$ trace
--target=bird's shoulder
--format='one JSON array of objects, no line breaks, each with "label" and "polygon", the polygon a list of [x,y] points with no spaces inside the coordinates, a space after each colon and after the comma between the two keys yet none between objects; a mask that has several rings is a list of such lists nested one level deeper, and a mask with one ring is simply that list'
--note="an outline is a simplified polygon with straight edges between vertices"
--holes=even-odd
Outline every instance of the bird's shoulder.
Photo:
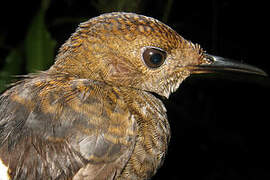
[{"label": "bird's shoulder", "polygon": [[9,175],[14,179],[57,179],[67,179],[72,177],[77,174],[78,179],[80,175],[87,176],[91,175],[92,179],[104,176],[111,177],[117,175],[128,159],[134,147],[136,130],[136,123],[134,118],[117,88],[105,84],[101,82],[85,79],[79,79],[62,75],[50,75],[43,73],[23,80],[15,84],[0,96],[0,157],[4,163],[9,167]]}]

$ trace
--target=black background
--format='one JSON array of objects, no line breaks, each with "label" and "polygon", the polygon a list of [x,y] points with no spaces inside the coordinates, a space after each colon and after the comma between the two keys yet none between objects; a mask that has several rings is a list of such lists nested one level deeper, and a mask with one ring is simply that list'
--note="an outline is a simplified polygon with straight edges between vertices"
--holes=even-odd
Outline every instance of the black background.
[{"label": "black background", "polygon": [[[184,81],[177,92],[172,95],[169,100],[164,100],[168,111],[168,117],[171,125],[172,135],[167,157],[162,167],[154,177],[155,180],[164,179],[173,180],[180,179],[231,180],[252,179],[257,180],[270,179],[269,158],[269,104],[270,100],[269,89],[269,79],[236,74],[232,76],[221,76],[217,78],[209,77],[205,78],[201,76],[191,77]],[[174,0],[167,23],[183,37],[201,45],[207,52],[221,56],[230,58],[254,65],[270,73],[268,42],[269,33],[266,29],[269,23],[267,4],[256,1],[238,1],[228,0],[178,1]],[[35,15],[40,6],[40,1],[4,1],[8,3],[0,7],[0,15],[1,25],[0,32],[6,36],[5,42],[6,46],[0,48],[0,58],[4,58],[12,48],[23,42],[30,22]],[[46,21],[49,31],[58,44],[58,48],[75,30],[79,23],[65,23],[55,26],[53,21],[60,17],[89,18],[99,15],[100,11],[94,8],[90,1],[54,0],[47,11]],[[167,2],[159,0],[144,1],[139,13],[161,19]],[[1,67],[4,62],[0,62]]]}]

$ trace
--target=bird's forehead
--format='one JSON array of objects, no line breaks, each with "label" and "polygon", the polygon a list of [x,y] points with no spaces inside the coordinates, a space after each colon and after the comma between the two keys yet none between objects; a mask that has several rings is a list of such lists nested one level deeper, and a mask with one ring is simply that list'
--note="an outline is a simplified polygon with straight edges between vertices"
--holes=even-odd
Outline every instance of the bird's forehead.
[{"label": "bird's forehead", "polygon": [[95,35],[104,36],[112,33],[116,37],[123,36],[127,40],[134,40],[138,36],[152,37],[148,39],[158,38],[165,41],[170,44],[170,46],[178,44],[183,38],[178,35],[175,31],[168,26],[157,20],[153,18],[133,13],[114,12],[116,13],[107,13],[91,19],[89,21],[80,24],[80,29],[88,29],[89,33]]}]

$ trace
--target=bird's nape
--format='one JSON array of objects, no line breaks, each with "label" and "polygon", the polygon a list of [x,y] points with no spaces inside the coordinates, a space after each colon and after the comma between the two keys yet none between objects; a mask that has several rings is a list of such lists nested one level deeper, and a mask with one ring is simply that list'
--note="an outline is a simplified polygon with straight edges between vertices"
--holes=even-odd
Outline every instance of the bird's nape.
[{"label": "bird's nape", "polygon": [[214,73],[226,73],[233,72],[240,73],[244,73],[252,75],[261,76],[268,76],[267,73],[260,69],[254,66],[246,64],[233,60],[226,58],[221,57],[208,54],[204,54],[207,63],[203,63],[199,65],[191,67],[191,72],[194,74],[202,74],[207,73],[205,74]]}]

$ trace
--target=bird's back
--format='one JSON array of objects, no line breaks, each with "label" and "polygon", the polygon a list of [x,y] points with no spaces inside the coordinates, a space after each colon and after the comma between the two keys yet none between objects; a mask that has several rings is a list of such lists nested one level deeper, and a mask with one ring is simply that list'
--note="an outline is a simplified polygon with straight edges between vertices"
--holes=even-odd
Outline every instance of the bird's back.
[{"label": "bird's back", "polygon": [[17,83],[3,94],[0,101],[0,156],[5,165],[9,167],[9,176],[13,179],[77,179],[142,179],[150,177],[156,170],[165,155],[169,134],[165,111],[162,103],[151,94],[133,89],[109,86],[101,82],[84,79],[75,79],[66,75],[42,73]]}]

